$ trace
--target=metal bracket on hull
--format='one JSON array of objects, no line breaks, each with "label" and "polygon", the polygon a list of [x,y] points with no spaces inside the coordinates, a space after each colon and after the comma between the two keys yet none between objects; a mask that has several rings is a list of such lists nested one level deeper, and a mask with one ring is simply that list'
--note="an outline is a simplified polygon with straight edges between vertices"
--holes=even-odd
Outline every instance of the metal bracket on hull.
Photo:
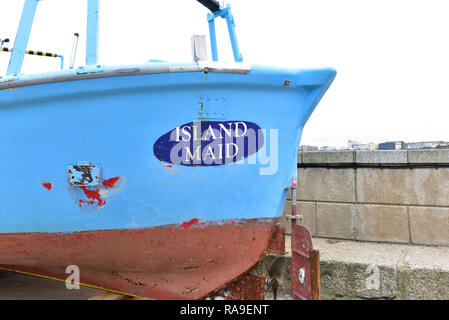
[{"label": "metal bracket on hull", "polygon": [[78,163],[78,165],[68,167],[68,181],[71,186],[96,186],[101,184],[100,166],[96,165],[91,165],[90,162],[83,161]]}]

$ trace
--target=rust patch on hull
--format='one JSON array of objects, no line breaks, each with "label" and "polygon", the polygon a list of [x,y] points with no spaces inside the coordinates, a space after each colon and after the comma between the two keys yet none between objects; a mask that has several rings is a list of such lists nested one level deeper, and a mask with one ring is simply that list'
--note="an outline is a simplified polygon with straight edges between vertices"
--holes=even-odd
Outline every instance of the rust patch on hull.
[{"label": "rust patch on hull", "polygon": [[275,219],[250,219],[234,222],[195,224],[186,229],[173,225],[162,226],[153,228],[90,231],[67,233],[40,233],[0,234],[0,264],[4,268],[62,279],[66,280],[65,268],[69,265],[77,265],[80,269],[80,282],[109,290],[143,297],[159,299],[200,299],[235,279],[252,268],[266,252],[277,218]]},{"label": "rust patch on hull", "polygon": [[278,224],[277,223],[274,227],[274,228],[268,249],[268,253],[273,254],[284,255],[285,253],[285,228]]},{"label": "rust patch on hull", "polygon": [[265,278],[261,276],[250,274],[243,274],[233,281],[224,287],[208,295],[208,299],[214,300],[218,297],[227,300],[264,300]]}]

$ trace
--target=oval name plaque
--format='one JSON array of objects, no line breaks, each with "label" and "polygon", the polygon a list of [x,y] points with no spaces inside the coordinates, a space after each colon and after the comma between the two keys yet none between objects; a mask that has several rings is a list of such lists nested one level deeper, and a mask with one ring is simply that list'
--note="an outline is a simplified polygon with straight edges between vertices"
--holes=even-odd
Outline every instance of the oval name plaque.
[{"label": "oval name plaque", "polygon": [[256,123],[245,121],[196,121],[181,125],[161,136],[155,143],[153,147],[154,155],[161,161],[179,165],[190,166],[215,166],[234,163],[255,154],[264,144],[264,135],[262,130]]}]

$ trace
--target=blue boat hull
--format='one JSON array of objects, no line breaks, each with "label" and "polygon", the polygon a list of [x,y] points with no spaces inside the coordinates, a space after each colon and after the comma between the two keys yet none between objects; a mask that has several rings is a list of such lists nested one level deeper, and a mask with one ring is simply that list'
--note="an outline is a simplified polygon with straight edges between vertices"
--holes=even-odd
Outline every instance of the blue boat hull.
[{"label": "blue boat hull", "polygon": [[[250,269],[266,251],[276,218],[281,217],[287,194],[286,188],[296,177],[297,150],[304,125],[335,76],[335,70],[286,70],[255,66],[249,71],[219,70],[176,65],[171,69],[164,65],[150,65],[124,69],[68,71],[62,74],[24,77],[13,81],[0,81],[0,258],[1,268],[65,279],[65,267],[70,264],[79,265],[85,283],[106,289],[145,297],[175,299],[200,298]],[[220,142],[213,155],[206,147],[212,140]],[[250,129],[256,132],[256,146],[250,146]],[[203,155],[230,161],[209,163]],[[193,147],[183,153],[173,152],[181,142],[181,149]],[[200,140],[201,152],[195,153],[195,140]],[[237,139],[249,150],[238,149]]]},{"label": "blue boat hull", "polygon": [[[65,232],[129,228],[140,228],[171,224],[181,224],[194,218],[207,221],[219,221],[224,219],[277,217],[281,215],[286,195],[285,187],[296,170],[296,154],[304,124],[335,75],[334,70],[298,71],[279,71],[262,67],[255,67],[247,74],[190,72],[132,75],[43,84],[0,90],[0,165],[3,169],[0,182],[0,233],[31,232]],[[266,131],[264,149],[245,159],[246,163],[235,163],[218,166],[185,166],[161,162],[154,154],[153,145],[161,135],[183,124],[204,119],[224,121],[229,120],[250,121]],[[76,165],[78,161],[88,161],[101,168],[102,179],[120,177],[115,189],[100,199],[85,197],[93,205],[79,206],[82,195],[72,191],[67,181],[67,166]],[[278,153],[267,161],[270,151]],[[51,189],[42,187],[45,183],[51,184]],[[263,150],[266,157],[259,156]]]}]

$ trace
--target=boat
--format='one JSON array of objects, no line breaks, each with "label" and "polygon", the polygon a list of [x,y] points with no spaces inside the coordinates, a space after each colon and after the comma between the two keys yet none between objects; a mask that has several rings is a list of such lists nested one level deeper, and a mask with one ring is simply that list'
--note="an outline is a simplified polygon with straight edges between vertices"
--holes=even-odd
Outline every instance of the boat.
[{"label": "boat", "polygon": [[[27,46],[38,0],[26,0],[13,48],[2,48],[11,55],[7,73],[0,80],[0,264],[1,269],[66,281],[70,274],[66,271],[74,266],[79,269],[79,284],[135,296],[156,299],[201,299],[250,270],[263,256],[283,211],[289,187],[296,185],[297,155],[303,127],[337,73],[333,68],[309,69],[293,69],[245,64],[239,49],[230,5],[220,5],[216,0],[197,0],[207,8],[212,60],[204,60],[205,37],[192,37],[194,60],[175,63],[151,60],[145,63],[115,66],[98,65],[98,28],[99,0],[88,0],[86,58],[85,66],[38,74],[23,74],[21,70],[25,53],[61,58],[61,55],[29,50]],[[219,62],[214,20],[223,18],[227,24],[235,62]]]}]

